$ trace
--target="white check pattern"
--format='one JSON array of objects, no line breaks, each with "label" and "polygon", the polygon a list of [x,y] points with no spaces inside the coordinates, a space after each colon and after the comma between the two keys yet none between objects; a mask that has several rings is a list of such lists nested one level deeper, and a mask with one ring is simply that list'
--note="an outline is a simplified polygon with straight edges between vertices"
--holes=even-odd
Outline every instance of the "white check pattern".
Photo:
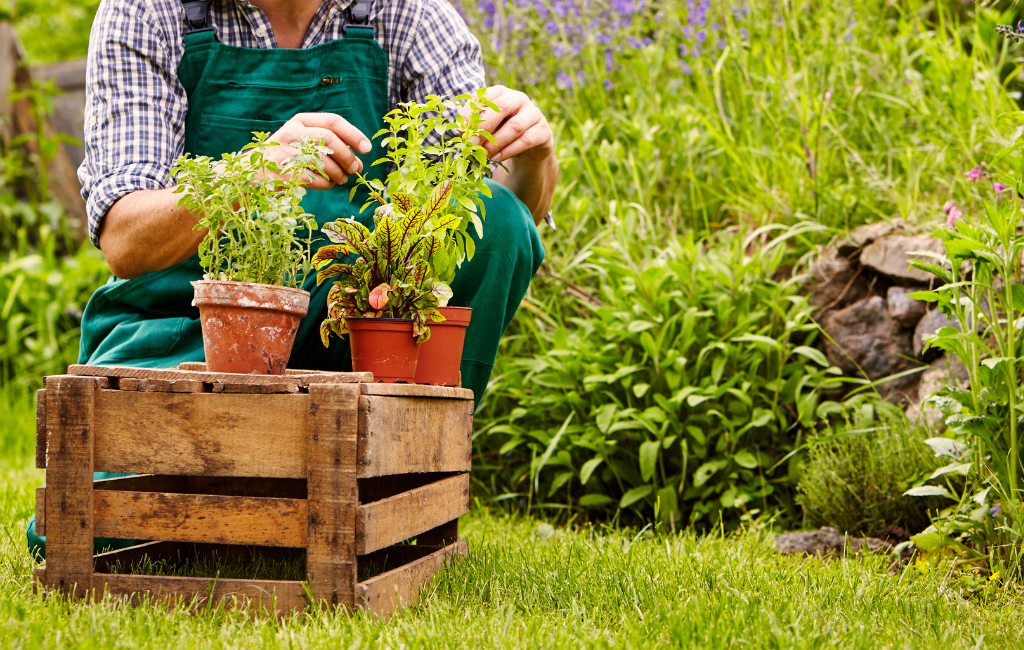
[{"label": "white check pattern", "polygon": [[[187,97],[176,73],[184,48],[182,37],[184,14],[180,0],[103,0],[92,26],[87,73],[85,124],[85,159],[78,173],[87,205],[90,239],[96,245],[106,211],[121,197],[137,190],[165,188],[171,184],[167,174],[183,151]],[[404,101],[422,101],[428,94],[455,96],[484,86],[484,71],[479,43],[448,0],[373,0],[371,15],[377,39],[389,58],[389,95],[392,106]],[[270,23],[263,12],[245,0],[213,0],[210,17],[221,43],[250,48],[277,48]],[[302,45],[306,48],[343,37],[344,11],[355,0],[323,0]]]}]

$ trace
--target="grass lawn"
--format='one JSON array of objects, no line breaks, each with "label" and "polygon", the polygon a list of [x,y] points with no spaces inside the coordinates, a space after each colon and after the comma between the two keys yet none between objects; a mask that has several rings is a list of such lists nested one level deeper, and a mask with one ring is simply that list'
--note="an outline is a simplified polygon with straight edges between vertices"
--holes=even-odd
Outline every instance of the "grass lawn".
[{"label": "grass lawn", "polygon": [[367,617],[328,613],[301,616],[282,622],[268,618],[251,619],[237,612],[209,611],[192,615],[157,605],[134,608],[114,602],[91,606],[33,595],[29,574],[33,563],[24,548],[24,528],[32,510],[32,490],[43,478],[27,456],[0,461],[2,536],[0,543],[0,648],[72,647],[76,648],[421,647],[575,647],[934,648],[1017,647],[1022,645],[1024,601],[1004,599],[984,604],[963,599],[938,569],[890,575],[882,558],[836,562],[781,558],[770,549],[770,534],[754,529],[732,537],[656,536],[595,528],[564,532],[532,519],[502,516],[478,509],[464,520],[471,551],[468,562],[441,575],[420,605],[382,624]]}]

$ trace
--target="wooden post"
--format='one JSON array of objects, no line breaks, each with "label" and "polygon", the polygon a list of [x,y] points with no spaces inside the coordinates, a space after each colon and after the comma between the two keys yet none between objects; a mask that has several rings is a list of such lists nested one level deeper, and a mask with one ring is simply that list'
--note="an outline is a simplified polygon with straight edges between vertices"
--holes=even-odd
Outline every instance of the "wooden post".
[{"label": "wooden post", "polygon": [[309,399],[307,457],[307,504],[308,508],[307,539],[307,572],[313,596],[318,601],[333,605],[354,606],[357,576],[355,550],[356,542],[355,523],[358,504],[356,470],[359,386],[352,384],[311,384],[309,388]]},{"label": "wooden post", "polygon": [[47,447],[51,452],[48,461],[45,511],[47,516],[46,582],[64,592],[82,597],[91,589],[93,566],[93,423],[96,392],[106,379],[90,377],[55,376],[44,379],[47,391],[46,406]]}]

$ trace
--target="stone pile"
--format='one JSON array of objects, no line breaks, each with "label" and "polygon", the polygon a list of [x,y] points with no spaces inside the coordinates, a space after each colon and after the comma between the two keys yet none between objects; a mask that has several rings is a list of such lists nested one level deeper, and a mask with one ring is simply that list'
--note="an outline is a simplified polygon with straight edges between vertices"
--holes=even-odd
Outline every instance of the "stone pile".
[{"label": "stone pile", "polygon": [[943,358],[938,350],[924,351],[924,337],[947,325],[958,326],[931,305],[911,298],[908,294],[933,287],[938,280],[929,274],[909,266],[917,251],[944,252],[941,241],[926,234],[915,234],[899,223],[882,222],[857,228],[843,240],[827,248],[814,264],[811,302],[817,309],[815,317],[831,339],[825,343],[828,359],[848,376],[878,380],[928,364],[926,370],[882,383],[878,388],[880,393],[892,402],[906,405],[913,421],[922,417],[934,426],[941,422],[941,413],[921,403],[937,388],[951,382],[964,383],[966,372],[961,364]]}]

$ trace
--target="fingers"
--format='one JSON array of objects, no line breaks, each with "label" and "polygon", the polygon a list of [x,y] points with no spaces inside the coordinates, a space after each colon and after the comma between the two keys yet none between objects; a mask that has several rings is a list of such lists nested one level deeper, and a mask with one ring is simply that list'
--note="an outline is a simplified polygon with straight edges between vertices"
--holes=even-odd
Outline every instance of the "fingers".
[{"label": "fingers", "polygon": [[481,113],[482,118],[481,128],[492,134],[496,132],[504,121],[516,115],[525,107],[534,107],[528,97],[522,92],[505,89],[493,97],[488,97],[500,110],[496,112],[491,109],[484,109]]},{"label": "fingers", "polygon": [[542,146],[550,142],[552,137],[552,133],[546,121],[542,121],[533,125],[515,140],[491,157],[494,161],[499,162],[512,158],[525,152]]},{"label": "fingers", "polygon": [[334,152],[325,159],[325,171],[327,171],[327,161],[334,163],[331,167],[337,170],[338,175],[334,176],[327,174],[336,182],[344,184],[340,177],[361,172],[363,168],[362,162],[353,152],[332,130],[316,127],[302,127],[302,137],[311,137],[315,140],[322,140],[326,146]]},{"label": "fingers", "polygon": [[[521,108],[519,112],[509,117],[494,133],[495,143],[485,142],[483,145],[490,158],[496,161],[516,155],[521,152],[544,143],[538,140],[541,131],[545,130],[549,131],[546,120],[538,108],[530,104]],[[515,143],[516,147],[513,149],[509,146]]]},{"label": "fingers", "polygon": [[340,140],[353,149],[363,154],[369,153],[371,148],[368,138],[360,131],[340,116],[332,113],[298,113],[289,122],[296,122],[306,127],[313,127],[330,130],[337,135]]}]

